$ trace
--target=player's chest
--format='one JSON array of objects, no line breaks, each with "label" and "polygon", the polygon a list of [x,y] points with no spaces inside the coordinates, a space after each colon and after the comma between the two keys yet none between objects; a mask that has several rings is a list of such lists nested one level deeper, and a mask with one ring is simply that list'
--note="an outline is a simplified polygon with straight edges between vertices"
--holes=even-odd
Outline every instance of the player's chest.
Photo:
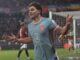
[{"label": "player's chest", "polygon": [[31,33],[37,33],[42,34],[46,32],[47,30],[48,32],[48,24],[42,23],[43,24],[33,25],[32,24],[32,28],[30,30]]}]

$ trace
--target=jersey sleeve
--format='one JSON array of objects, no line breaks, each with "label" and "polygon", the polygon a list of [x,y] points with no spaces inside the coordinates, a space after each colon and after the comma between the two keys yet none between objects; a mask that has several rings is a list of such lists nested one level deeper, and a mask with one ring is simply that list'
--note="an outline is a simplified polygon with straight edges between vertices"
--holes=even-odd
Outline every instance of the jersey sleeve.
[{"label": "jersey sleeve", "polygon": [[49,29],[52,29],[57,27],[58,26],[56,22],[53,20],[49,20]]}]

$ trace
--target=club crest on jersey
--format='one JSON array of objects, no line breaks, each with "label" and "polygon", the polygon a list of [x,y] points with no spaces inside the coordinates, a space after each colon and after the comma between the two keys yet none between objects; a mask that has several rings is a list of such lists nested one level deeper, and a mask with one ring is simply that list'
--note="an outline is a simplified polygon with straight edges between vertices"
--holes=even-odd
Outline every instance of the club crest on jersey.
[{"label": "club crest on jersey", "polygon": [[40,28],[41,31],[45,30],[44,29],[44,25],[41,25]]}]

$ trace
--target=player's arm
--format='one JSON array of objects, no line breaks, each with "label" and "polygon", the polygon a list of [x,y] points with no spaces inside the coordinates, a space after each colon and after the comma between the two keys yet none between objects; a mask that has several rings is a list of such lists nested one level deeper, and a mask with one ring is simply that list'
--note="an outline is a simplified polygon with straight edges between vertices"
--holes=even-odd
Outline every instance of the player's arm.
[{"label": "player's arm", "polygon": [[57,32],[61,33],[59,37],[60,40],[63,40],[65,34],[66,35],[68,31],[70,25],[65,25],[64,27],[58,26],[56,27],[54,31],[58,31]]},{"label": "player's arm", "polygon": [[31,37],[19,38],[18,38],[14,35],[10,35],[12,36],[5,36],[5,40],[12,42],[25,43],[30,44],[28,43],[32,43],[32,38]]},{"label": "player's arm", "polygon": [[32,43],[32,38],[30,37],[26,37],[24,38],[20,38],[16,40],[18,43],[25,43],[29,44]]},{"label": "player's arm", "polygon": [[23,35],[21,37],[16,39],[16,42],[21,43],[28,43],[26,44],[32,43],[32,38],[30,37],[28,37],[28,29],[25,27],[24,27],[21,34]]},{"label": "player's arm", "polygon": [[70,25],[72,21],[72,16],[67,16],[66,21],[66,23],[63,27],[59,26],[55,26],[57,27],[53,30],[56,31],[57,31],[61,33],[60,37],[58,38],[63,39],[65,34],[67,34],[68,31],[70,27]]}]

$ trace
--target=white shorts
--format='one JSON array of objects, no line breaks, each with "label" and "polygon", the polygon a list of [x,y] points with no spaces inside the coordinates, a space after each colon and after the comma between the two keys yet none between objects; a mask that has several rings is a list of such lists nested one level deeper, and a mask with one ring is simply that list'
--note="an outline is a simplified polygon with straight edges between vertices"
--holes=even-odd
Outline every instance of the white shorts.
[{"label": "white shorts", "polygon": [[27,48],[27,44],[23,44],[20,48],[21,49]]}]

